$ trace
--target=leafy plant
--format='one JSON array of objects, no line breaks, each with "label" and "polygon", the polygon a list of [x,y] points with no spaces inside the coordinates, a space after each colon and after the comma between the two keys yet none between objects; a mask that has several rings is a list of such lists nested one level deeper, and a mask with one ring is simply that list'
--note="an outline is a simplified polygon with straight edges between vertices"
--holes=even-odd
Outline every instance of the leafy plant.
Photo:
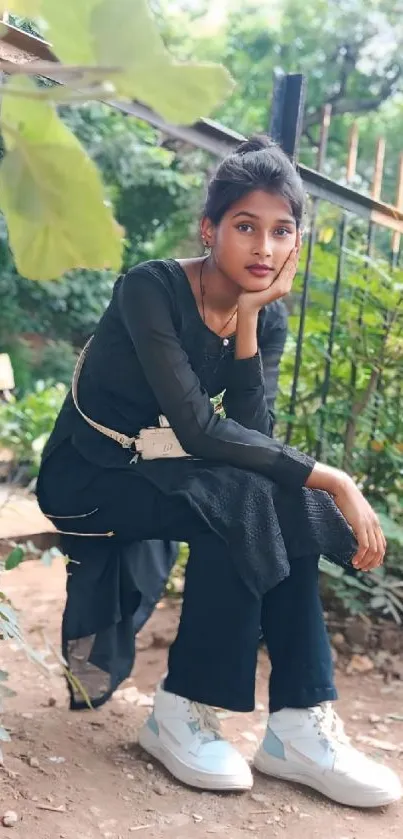
[{"label": "leafy plant", "polygon": [[403,580],[388,572],[387,567],[377,569],[369,575],[359,574],[352,576],[348,575],[340,568],[321,559],[320,567],[326,576],[325,588],[327,593],[332,592],[336,600],[340,601],[348,613],[352,615],[375,613],[392,619],[400,626],[403,622]]},{"label": "leafy plant", "polygon": [[[0,206],[6,218],[11,246],[19,273],[31,279],[53,279],[74,268],[108,268],[119,270],[122,261],[123,231],[114,220],[98,171],[77,139],[57,115],[53,104],[82,101],[109,96],[137,99],[173,122],[190,123],[203,114],[208,114],[232,88],[229,73],[222,67],[213,64],[179,63],[170,58],[144,0],[117,0],[112,4],[102,0],[72,0],[64,6],[57,0],[10,0],[11,12],[36,19],[40,28],[44,26],[58,58],[75,66],[52,67],[52,77],[68,79],[64,86],[43,84],[39,87],[28,78],[23,78],[19,65],[18,75],[0,86],[3,99],[0,124],[6,151],[0,166]],[[27,62],[22,71],[28,76],[51,70]],[[8,72],[13,72],[13,65],[7,65]]]},{"label": "leafy plant", "polygon": [[51,431],[66,394],[66,387],[60,384],[49,387],[45,386],[43,382],[38,382],[35,391],[26,395],[19,400],[15,400],[9,403],[0,403],[0,444],[12,450],[18,463],[27,465],[30,477],[37,473],[44,444]]}]

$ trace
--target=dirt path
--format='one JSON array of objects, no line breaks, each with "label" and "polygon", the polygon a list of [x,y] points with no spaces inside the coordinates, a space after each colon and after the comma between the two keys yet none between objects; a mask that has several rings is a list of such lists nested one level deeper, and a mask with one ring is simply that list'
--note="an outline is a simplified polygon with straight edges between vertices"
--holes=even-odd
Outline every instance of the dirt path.
[{"label": "dirt path", "polygon": [[[253,793],[224,795],[194,792],[175,783],[158,765],[152,765],[136,744],[136,733],[147,712],[154,686],[165,670],[167,644],[174,633],[178,615],[178,605],[169,601],[159,608],[141,636],[135,676],[110,703],[98,712],[68,713],[63,682],[56,672],[49,680],[12,647],[1,644],[1,665],[10,671],[18,696],[8,701],[5,722],[12,732],[12,743],[5,746],[6,766],[16,777],[0,772],[0,817],[7,810],[15,810],[20,818],[14,829],[0,828],[0,836],[11,834],[14,839],[129,839],[138,835],[142,839],[204,839],[214,834],[237,839],[270,839],[274,837],[321,839],[390,839],[402,835],[403,805],[396,805],[383,811],[358,812],[333,805],[311,792],[257,776]],[[381,676],[349,676],[339,673],[338,682],[342,697],[338,707],[355,739],[363,736],[390,743],[390,751],[366,743],[365,748],[403,774],[403,722],[386,715],[403,715],[403,681],[385,685]],[[26,616],[26,631],[33,645],[40,646],[40,629],[45,629],[48,636],[57,647],[64,594],[64,568],[59,561],[50,569],[31,561],[2,578],[3,587]],[[257,686],[257,711],[250,715],[228,715],[223,721],[224,731],[245,755],[250,758],[264,731],[268,664],[263,653],[260,658]]]}]

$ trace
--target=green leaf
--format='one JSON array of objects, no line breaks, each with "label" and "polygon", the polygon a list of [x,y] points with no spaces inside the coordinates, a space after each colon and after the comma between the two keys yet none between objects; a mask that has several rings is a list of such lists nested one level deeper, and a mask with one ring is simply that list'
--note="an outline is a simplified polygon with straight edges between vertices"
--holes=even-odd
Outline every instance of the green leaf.
[{"label": "green leaf", "polygon": [[23,562],[25,554],[24,548],[20,547],[15,547],[8,556],[5,561],[5,571],[11,570],[15,568]]},{"label": "green leaf", "polygon": [[42,0],[7,0],[6,7],[8,12],[31,19],[33,19],[41,14]]},{"label": "green leaf", "polygon": [[118,96],[130,99],[137,99],[152,108],[168,120],[179,123],[193,123],[198,117],[207,115],[232,91],[233,83],[228,72],[224,67],[214,64],[179,63],[174,61],[167,51],[145,0],[79,0],[71,0],[67,3],[56,3],[51,0],[43,0],[43,14],[49,25],[49,37],[59,58],[66,63],[98,65],[104,67],[122,68],[122,74],[110,76]]},{"label": "green leaf", "polygon": [[[75,137],[59,118],[50,103],[6,97],[2,103],[1,120],[7,152],[0,166],[0,206],[6,218],[11,245],[19,273],[31,279],[55,279],[72,268],[111,268],[118,270],[121,263],[122,243],[121,232],[104,200],[103,187],[97,169]],[[11,79],[10,87],[30,92],[34,85],[29,79]]]},{"label": "green leaf", "polygon": [[[35,0],[42,6],[42,15],[48,26],[47,35],[58,58],[66,63],[95,65],[94,45],[91,30],[91,20],[95,8],[101,0],[69,0],[65,4],[57,0]],[[126,27],[122,18],[121,18],[122,33]]]}]

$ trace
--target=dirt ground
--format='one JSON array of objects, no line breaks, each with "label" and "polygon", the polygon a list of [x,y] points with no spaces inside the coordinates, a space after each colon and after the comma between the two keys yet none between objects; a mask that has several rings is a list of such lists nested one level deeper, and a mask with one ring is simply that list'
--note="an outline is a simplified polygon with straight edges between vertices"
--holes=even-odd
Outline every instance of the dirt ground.
[{"label": "dirt ground", "polygon": [[[136,734],[151,705],[154,687],[164,672],[168,644],[177,626],[179,603],[166,600],[156,612],[139,639],[137,663],[133,676],[103,709],[71,714],[67,709],[64,684],[56,669],[50,678],[29,663],[16,647],[1,644],[1,666],[10,671],[11,683],[19,695],[8,701],[4,720],[13,738],[4,748],[5,768],[0,773],[0,819],[10,809],[19,815],[14,828],[0,827],[0,836],[12,835],[16,839],[128,839],[137,835],[143,839],[202,839],[211,835],[227,834],[231,839],[270,839],[275,836],[300,839],[303,834],[312,839],[391,839],[402,835],[402,804],[376,811],[357,811],[334,805],[308,790],[256,775],[253,793],[235,794],[200,793],[180,786],[136,746]],[[397,679],[386,685],[381,674],[353,675],[338,672],[340,695],[339,709],[355,742],[403,774],[403,681]],[[1,580],[8,595],[25,616],[25,630],[33,646],[43,646],[42,629],[57,648],[64,595],[64,565],[57,560],[50,569],[32,560],[9,573]],[[265,730],[268,663],[263,652],[260,657],[257,682],[257,710],[251,715],[224,714],[223,727],[225,733],[249,759]]]}]

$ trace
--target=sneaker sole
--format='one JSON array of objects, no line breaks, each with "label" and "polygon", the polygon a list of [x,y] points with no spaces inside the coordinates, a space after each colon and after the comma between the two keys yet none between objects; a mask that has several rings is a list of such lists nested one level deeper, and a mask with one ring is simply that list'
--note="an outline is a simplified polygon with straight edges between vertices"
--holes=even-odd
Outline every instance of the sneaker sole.
[{"label": "sneaker sole", "polygon": [[271,777],[298,783],[314,789],[328,798],[338,803],[348,806],[360,808],[376,808],[397,802],[402,796],[402,790],[388,793],[381,790],[353,790],[347,788],[345,792],[332,792],[323,777],[314,777],[300,767],[294,769],[289,761],[285,762],[269,755],[260,748],[254,759],[254,766],[260,772]]},{"label": "sneaker sole", "polygon": [[251,789],[253,785],[253,778],[251,774],[250,782],[240,782],[236,777],[216,775],[201,772],[187,765],[165,747],[157,736],[148,726],[144,726],[139,732],[138,741],[140,746],[148,753],[157,760],[178,780],[185,784],[199,789],[217,791],[245,791]]}]

